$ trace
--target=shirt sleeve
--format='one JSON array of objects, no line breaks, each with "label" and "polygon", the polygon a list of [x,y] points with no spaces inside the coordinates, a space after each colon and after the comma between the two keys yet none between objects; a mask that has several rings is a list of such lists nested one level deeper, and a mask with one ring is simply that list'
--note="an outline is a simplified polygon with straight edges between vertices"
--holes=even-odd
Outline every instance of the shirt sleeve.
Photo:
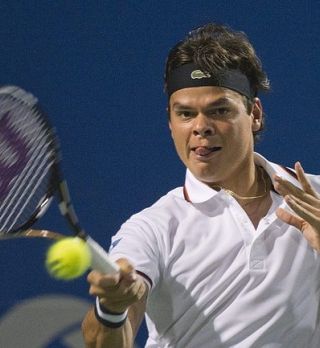
[{"label": "shirt sleeve", "polygon": [[313,187],[317,193],[320,193],[320,176],[318,175],[307,175],[307,176],[311,182],[311,183]]},{"label": "shirt sleeve", "polygon": [[157,235],[157,230],[153,223],[146,218],[138,215],[135,215],[125,222],[115,236],[112,237],[110,249],[109,250],[111,259],[115,261],[121,258],[127,258],[131,264],[132,263],[138,273],[142,274],[148,282],[151,290],[158,281],[160,274],[160,257],[159,245]]}]

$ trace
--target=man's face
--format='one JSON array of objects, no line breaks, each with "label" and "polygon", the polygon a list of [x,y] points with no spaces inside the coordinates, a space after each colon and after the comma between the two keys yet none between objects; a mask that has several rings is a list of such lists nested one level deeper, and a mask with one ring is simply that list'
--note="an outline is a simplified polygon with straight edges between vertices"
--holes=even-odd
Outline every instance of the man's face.
[{"label": "man's face", "polygon": [[171,95],[169,105],[170,118],[169,125],[178,155],[187,168],[201,181],[209,184],[217,184],[227,187],[232,187],[234,179],[248,171],[253,164],[253,131],[259,130],[261,126],[262,110],[259,99],[255,98],[252,110],[249,115],[243,97],[238,93],[228,89],[208,86],[210,87],[194,87],[178,90]]}]

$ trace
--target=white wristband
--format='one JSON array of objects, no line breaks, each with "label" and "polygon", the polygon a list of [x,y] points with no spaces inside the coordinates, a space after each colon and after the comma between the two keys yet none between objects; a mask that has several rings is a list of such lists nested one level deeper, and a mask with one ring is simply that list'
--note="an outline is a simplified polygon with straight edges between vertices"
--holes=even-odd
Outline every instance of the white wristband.
[{"label": "white wristband", "polygon": [[97,298],[96,296],[96,312],[99,318],[106,322],[114,324],[123,324],[127,317],[128,311],[127,309],[125,312],[118,314],[112,314],[104,312],[101,307],[98,296]]}]

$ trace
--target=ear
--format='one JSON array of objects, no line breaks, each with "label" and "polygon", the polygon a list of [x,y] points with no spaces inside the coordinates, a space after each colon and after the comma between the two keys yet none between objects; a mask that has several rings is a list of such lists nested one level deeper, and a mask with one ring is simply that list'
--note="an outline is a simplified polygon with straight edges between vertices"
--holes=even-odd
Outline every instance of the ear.
[{"label": "ear", "polygon": [[171,121],[169,119],[168,124],[170,131],[171,138],[174,139],[173,134]]},{"label": "ear", "polygon": [[252,131],[255,132],[259,131],[262,125],[263,110],[261,102],[259,98],[254,98],[253,101],[253,105],[251,113],[252,121]]},{"label": "ear", "polygon": [[172,127],[170,115],[170,112],[169,105],[166,109],[168,120],[168,125],[171,133],[171,137],[173,138],[172,131]]}]

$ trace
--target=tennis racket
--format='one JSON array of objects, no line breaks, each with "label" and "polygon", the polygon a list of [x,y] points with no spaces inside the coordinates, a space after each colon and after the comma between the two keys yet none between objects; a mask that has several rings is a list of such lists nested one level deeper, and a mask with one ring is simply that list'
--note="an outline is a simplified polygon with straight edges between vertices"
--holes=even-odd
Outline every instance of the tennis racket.
[{"label": "tennis racket", "polygon": [[54,239],[59,239],[63,235],[45,230],[35,230],[30,227],[43,216],[50,204],[53,197],[57,197],[60,212],[66,219],[75,235],[85,240],[91,250],[92,258],[91,268],[104,273],[115,273],[119,271],[119,266],[110,260],[106,251],[86,233],[80,225],[71,200],[66,181],[62,175],[60,160],[60,150],[56,134],[40,106],[36,97],[20,88],[15,86],[5,86],[0,88],[0,239],[23,237],[40,237]]}]

